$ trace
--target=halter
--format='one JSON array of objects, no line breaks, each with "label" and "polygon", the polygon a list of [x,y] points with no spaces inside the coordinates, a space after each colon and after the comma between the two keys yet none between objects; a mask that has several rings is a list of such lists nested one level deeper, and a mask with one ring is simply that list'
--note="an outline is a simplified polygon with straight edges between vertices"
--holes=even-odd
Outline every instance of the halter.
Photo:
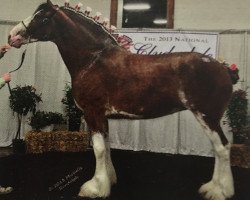
[{"label": "halter", "polygon": [[26,30],[27,32],[27,27],[24,22],[23,19],[21,22],[24,27]]}]

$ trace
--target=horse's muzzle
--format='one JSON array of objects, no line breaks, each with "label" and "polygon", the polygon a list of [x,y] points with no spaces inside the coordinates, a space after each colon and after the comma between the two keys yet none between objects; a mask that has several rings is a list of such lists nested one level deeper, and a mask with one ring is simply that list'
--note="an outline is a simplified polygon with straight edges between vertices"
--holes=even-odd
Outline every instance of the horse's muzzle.
[{"label": "horse's muzzle", "polygon": [[8,37],[8,41],[9,45],[16,48],[20,48],[22,46],[24,39],[23,37],[19,35],[13,36],[9,35]]}]

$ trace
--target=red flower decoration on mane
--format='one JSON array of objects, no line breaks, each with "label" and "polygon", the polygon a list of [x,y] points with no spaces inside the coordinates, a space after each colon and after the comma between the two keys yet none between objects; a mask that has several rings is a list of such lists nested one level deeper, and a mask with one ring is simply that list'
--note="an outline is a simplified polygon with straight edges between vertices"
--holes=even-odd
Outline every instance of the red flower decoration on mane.
[{"label": "red flower decoration on mane", "polygon": [[230,67],[230,69],[234,71],[237,70],[237,65],[235,64],[231,64]]},{"label": "red flower decoration on mane", "polygon": [[125,48],[125,49],[129,50],[130,48],[133,44],[133,43],[132,39],[125,35],[119,36],[120,35],[114,37],[117,37],[117,41],[121,47]]}]

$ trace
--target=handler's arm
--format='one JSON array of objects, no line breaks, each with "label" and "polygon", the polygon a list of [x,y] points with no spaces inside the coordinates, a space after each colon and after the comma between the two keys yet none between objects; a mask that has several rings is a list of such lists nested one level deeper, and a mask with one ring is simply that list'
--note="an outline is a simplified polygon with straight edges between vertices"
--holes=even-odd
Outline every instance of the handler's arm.
[{"label": "handler's arm", "polygon": [[4,86],[6,82],[5,81],[3,78],[0,78],[0,89]]},{"label": "handler's arm", "polygon": [[4,53],[0,52],[0,60],[4,55]]}]

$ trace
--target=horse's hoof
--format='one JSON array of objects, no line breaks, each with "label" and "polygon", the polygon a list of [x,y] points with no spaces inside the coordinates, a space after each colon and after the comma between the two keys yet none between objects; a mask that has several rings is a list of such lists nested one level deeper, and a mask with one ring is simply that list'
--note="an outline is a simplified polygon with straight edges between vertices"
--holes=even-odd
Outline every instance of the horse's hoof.
[{"label": "horse's hoof", "polygon": [[[74,197],[73,198],[73,199],[78,200],[94,200],[92,198],[86,197],[76,196]],[[97,199],[99,198],[95,198],[95,200]]]},{"label": "horse's hoof", "polygon": [[7,194],[12,192],[13,190],[13,188],[11,187],[7,187],[5,188],[0,186],[0,194]]},{"label": "horse's hoof", "polygon": [[98,197],[94,198],[88,197],[76,196],[78,197],[73,197],[73,199],[78,200],[103,200],[107,198],[104,198]]},{"label": "horse's hoof", "polygon": [[80,197],[98,198],[105,198],[109,196],[110,194],[110,181],[106,181],[109,179],[105,178],[103,180],[95,178],[94,178],[87,182],[82,186],[78,195]]},{"label": "horse's hoof", "polygon": [[216,184],[212,181],[209,182],[201,186],[200,190],[199,188],[199,193],[201,194],[204,199],[209,200],[226,200],[227,198],[225,197],[219,184]]}]

